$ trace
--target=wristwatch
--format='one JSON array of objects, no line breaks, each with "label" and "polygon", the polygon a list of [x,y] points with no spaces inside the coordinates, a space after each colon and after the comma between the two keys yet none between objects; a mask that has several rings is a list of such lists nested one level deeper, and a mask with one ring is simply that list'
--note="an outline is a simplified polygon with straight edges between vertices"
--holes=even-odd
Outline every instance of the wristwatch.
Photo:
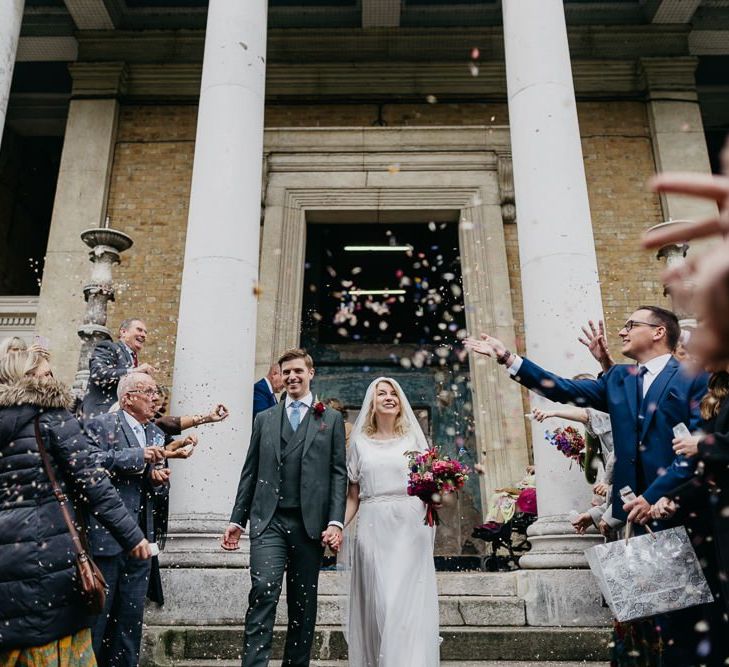
[{"label": "wristwatch", "polygon": [[496,360],[498,364],[503,365],[505,365],[509,359],[512,355],[512,353],[507,349],[506,348],[502,354],[496,356]]}]

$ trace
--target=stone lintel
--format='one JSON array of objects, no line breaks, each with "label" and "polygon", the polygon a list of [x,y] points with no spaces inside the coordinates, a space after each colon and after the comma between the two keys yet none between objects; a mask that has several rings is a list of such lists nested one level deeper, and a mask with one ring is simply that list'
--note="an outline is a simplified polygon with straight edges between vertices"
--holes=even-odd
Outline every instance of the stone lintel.
[{"label": "stone lintel", "polygon": [[[370,63],[379,61],[392,63],[394,70],[399,62],[414,61],[424,63],[439,61],[458,63],[467,71],[467,56],[473,46],[478,45],[481,55],[481,64],[503,60],[503,26],[480,27],[469,28],[422,28],[418,27],[398,28],[394,34],[391,28],[374,28],[366,30],[350,28],[301,28],[294,30],[271,28],[268,32],[267,64],[327,63],[340,62],[344,52],[352,62]],[[172,62],[202,62],[204,47],[204,30],[150,30],[84,31],[78,34],[80,59],[86,61],[118,61],[155,63]],[[635,59],[643,56],[660,57],[676,57],[688,54],[689,25],[625,25],[605,26],[573,25],[568,28],[571,58],[576,59]]]},{"label": "stone lintel", "polygon": [[657,91],[684,91],[694,93],[694,100],[696,88],[695,72],[698,64],[698,58],[694,56],[664,58],[648,57],[640,58],[640,72],[643,84],[646,90],[651,94]]},{"label": "stone lintel", "polygon": [[[366,64],[336,62],[317,64],[272,64],[267,68],[266,97],[268,103],[309,100],[323,101],[358,100],[426,101],[431,96],[444,100],[452,99],[480,101],[506,98],[506,81],[504,64],[500,61],[480,65],[478,77],[473,77],[463,63],[436,62],[430,63],[410,62],[406,63],[376,62]],[[201,63],[167,62],[159,64],[102,61],[73,63],[70,67],[74,80],[73,97],[121,97],[130,101],[159,101],[163,100],[198,101],[202,68]],[[628,60],[573,60],[573,76],[578,99],[597,99],[623,96],[634,98],[644,95],[647,86],[673,90],[694,90],[693,75],[695,58],[679,58]]]},{"label": "stone lintel", "polygon": [[80,99],[101,98],[114,98],[125,95],[127,91],[128,68],[124,62],[80,62],[69,64],[69,70],[73,79],[72,97]]}]

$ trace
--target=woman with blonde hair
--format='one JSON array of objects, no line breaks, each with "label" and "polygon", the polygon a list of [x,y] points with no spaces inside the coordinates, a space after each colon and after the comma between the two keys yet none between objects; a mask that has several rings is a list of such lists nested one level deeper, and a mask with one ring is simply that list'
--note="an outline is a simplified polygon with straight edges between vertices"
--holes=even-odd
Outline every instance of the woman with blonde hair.
[{"label": "woman with blonde hair", "polygon": [[357,519],[354,538],[348,529],[344,561],[351,561],[350,594],[346,624],[350,667],[435,667],[439,665],[438,598],[433,553],[435,529],[424,524],[426,506],[419,498],[407,495],[408,473],[407,452],[428,449],[427,441],[411,407],[399,384],[391,378],[380,377],[370,384],[352,432],[347,465],[349,480],[345,526]]},{"label": "woman with blonde hair", "polygon": [[[0,357],[0,555],[0,666],[42,665],[46,667],[87,667],[96,665],[89,628],[93,619],[83,604],[77,586],[73,543],[42,459],[36,436],[36,424],[53,473],[63,492],[73,497],[83,497],[87,509],[109,529],[122,546],[137,558],[149,558],[149,546],[136,522],[128,513],[97,458],[99,451],[83,433],[78,422],[66,408],[73,401],[68,388],[54,379],[47,359],[41,354],[27,350],[8,353]],[[74,518],[73,503],[67,501],[66,505]]]}]

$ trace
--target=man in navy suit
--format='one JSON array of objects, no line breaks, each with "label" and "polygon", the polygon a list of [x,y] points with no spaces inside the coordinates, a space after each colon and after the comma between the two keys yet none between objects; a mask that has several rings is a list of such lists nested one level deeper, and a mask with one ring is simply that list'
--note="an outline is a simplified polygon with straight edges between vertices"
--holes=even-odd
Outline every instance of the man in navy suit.
[{"label": "man in navy suit", "polygon": [[277,362],[270,366],[267,375],[254,384],[253,405],[253,421],[257,414],[277,404],[277,395],[282,391],[284,386],[280,368]]},{"label": "man in navy suit", "polygon": [[138,357],[146,341],[147,333],[146,325],[141,319],[124,319],[120,325],[118,342],[102,341],[92,351],[89,361],[90,374],[86,393],[82,403],[82,414],[84,419],[90,419],[99,414],[105,413],[117,399],[116,392],[120,378],[131,372],[139,372],[153,375],[157,370],[148,363],[139,364]]},{"label": "man in navy suit", "polygon": [[[148,541],[154,542],[153,503],[154,495],[167,495],[169,488],[169,470],[164,465],[164,433],[150,421],[155,413],[158,395],[156,383],[148,374],[130,372],[119,381],[117,392],[121,410],[103,414],[85,423],[85,429],[100,449],[100,465],[107,470],[118,493],[130,514],[136,518]],[[92,517],[90,523],[89,539],[94,559],[106,579],[108,590],[105,606],[92,628],[94,653],[100,667],[137,667],[139,660],[144,604],[150,572],[151,560],[140,561],[130,558],[109,532]]]},{"label": "man in navy suit", "polygon": [[[680,337],[680,328],[675,314],[660,307],[642,305],[630,317],[619,332],[623,355],[638,363],[614,365],[597,379],[572,380],[560,377],[509,351],[499,339],[484,335],[478,340],[471,338],[464,342],[468,349],[495,358],[522,385],[554,401],[592,407],[610,413],[614,440],[615,462],[613,481],[613,514],[618,519],[644,524],[650,520],[651,506],[694,474],[694,465],[690,460],[675,454],[672,447],[673,428],[683,422],[692,433],[701,426],[700,402],[707,389],[707,374],[691,375],[672,355]],[[694,664],[692,640],[694,610],[689,609],[659,618],[666,649],[664,665],[679,666]],[[618,491],[625,486],[630,486],[638,497],[624,506]]]}]

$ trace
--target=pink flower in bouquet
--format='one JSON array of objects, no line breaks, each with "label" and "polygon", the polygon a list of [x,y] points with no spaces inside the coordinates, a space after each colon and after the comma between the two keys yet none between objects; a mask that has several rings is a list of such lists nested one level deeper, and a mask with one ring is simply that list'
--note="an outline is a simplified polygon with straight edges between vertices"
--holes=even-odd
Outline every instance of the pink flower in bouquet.
[{"label": "pink flower in bouquet", "polygon": [[434,504],[442,499],[443,494],[452,493],[462,488],[468,478],[469,468],[458,461],[451,460],[448,456],[441,456],[437,447],[433,447],[425,452],[406,452],[410,471],[407,491],[408,495],[419,497],[427,506],[425,524],[431,526],[438,524],[439,520]]}]

